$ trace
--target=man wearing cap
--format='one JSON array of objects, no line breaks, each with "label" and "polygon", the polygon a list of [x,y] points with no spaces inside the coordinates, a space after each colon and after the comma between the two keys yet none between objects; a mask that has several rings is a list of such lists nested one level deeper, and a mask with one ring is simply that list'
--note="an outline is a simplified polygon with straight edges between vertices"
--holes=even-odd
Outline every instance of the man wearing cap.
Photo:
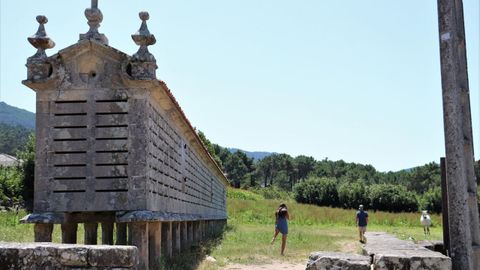
[{"label": "man wearing cap", "polygon": [[362,208],[364,208],[363,205],[360,205],[359,207],[359,211],[357,211],[356,216],[356,223],[358,227],[359,231],[359,236],[360,240],[358,240],[362,243],[366,243],[366,239],[364,233],[365,235],[367,225],[368,223],[368,213]]}]

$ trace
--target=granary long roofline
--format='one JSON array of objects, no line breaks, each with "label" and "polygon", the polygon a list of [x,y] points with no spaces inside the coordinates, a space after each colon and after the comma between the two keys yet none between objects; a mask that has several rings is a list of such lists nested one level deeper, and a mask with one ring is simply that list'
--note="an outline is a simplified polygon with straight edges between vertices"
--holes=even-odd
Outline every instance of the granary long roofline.
[{"label": "granary long roofline", "polygon": [[210,153],[198,135],[195,129],[190,122],[179,104],[173,94],[164,81],[160,80],[157,81],[162,85],[170,99],[180,113],[180,114],[183,119],[187,124],[190,129],[194,134],[196,139],[200,144],[207,155],[213,163],[219,172],[224,178],[225,184],[229,185],[228,179],[227,178],[220,167],[211,155]]}]

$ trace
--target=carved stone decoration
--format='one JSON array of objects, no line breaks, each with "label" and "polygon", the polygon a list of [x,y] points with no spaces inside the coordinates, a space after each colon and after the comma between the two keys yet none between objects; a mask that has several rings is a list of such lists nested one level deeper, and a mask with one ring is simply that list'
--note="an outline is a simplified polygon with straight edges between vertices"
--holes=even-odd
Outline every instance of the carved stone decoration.
[{"label": "carved stone decoration", "polygon": [[54,48],[55,44],[52,39],[47,36],[44,25],[48,22],[47,16],[40,15],[35,18],[39,24],[37,32],[32,36],[27,38],[32,46],[36,48],[37,52],[32,56],[27,59],[27,78],[31,80],[46,79],[51,73],[51,64],[47,62],[47,56],[45,52],[46,49]]},{"label": "carved stone decoration", "polygon": [[149,19],[149,12],[140,12],[139,16],[142,21],[140,28],[136,33],[132,35],[132,38],[136,44],[140,46],[139,50],[133,56],[130,64],[131,68],[131,73],[130,75],[136,79],[155,79],[157,66],[155,57],[148,51],[148,46],[156,43],[155,36],[149,32],[146,21]]},{"label": "carved stone decoration", "polygon": [[85,10],[85,15],[88,21],[90,28],[88,32],[84,34],[80,34],[80,40],[93,40],[104,45],[108,45],[108,41],[107,37],[103,34],[99,33],[98,29],[100,26],[100,24],[103,20],[103,15],[100,9],[98,9],[98,0],[92,0],[91,7]]}]

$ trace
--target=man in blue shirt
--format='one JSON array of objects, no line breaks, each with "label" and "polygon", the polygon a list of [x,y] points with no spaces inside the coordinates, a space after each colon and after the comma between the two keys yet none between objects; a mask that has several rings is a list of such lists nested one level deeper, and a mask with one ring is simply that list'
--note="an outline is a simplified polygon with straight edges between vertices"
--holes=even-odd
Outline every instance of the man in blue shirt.
[{"label": "man in blue shirt", "polygon": [[359,207],[359,211],[357,211],[356,216],[356,223],[359,229],[359,236],[360,240],[358,240],[362,243],[366,243],[365,233],[368,222],[368,214],[367,212],[363,210],[363,205],[360,205]]}]

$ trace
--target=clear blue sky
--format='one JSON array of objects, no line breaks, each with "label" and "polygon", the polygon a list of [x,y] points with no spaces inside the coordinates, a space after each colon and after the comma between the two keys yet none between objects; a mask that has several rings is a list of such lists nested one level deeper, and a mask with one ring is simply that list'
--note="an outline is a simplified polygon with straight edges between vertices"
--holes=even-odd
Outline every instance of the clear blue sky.
[{"label": "clear blue sky", "polygon": [[[105,18],[99,31],[109,37],[110,45],[131,55],[138,49],[129,36],[139,28],[138,11],[150,11],[149,29],[157,37],[157,44],[149,48],[158,61],[157,78],[166,81],[194,126],[205,132],[212,141],[221,145],[249,150],[282,152],[294,155],[305,154],[320,159],[325,158],[370,164],[383,171],[414,167],[437,159],[444,155],[442,110],[436,0],[367,0],[311,0],[295,1],[273,0],[247,0],[237,1],[212,0],[158,1],[138,0],[132,1],[98,0]],[[50,55],[78,41],[78,34],[89,30],[83,12],[91,1],[31,0],[1,0],[1,69],[0,74],[1,100],[18,107],[35,111],[35,93],[19,83],[26,78],[25,62],[35,51],[25,39],[37,30],[36,15],[43,14],[48,17],[47,32],[57,45],[46,53]],[[480,158],[479,33],[479,0],[464,0],[472,109],[477,159]]]}]

